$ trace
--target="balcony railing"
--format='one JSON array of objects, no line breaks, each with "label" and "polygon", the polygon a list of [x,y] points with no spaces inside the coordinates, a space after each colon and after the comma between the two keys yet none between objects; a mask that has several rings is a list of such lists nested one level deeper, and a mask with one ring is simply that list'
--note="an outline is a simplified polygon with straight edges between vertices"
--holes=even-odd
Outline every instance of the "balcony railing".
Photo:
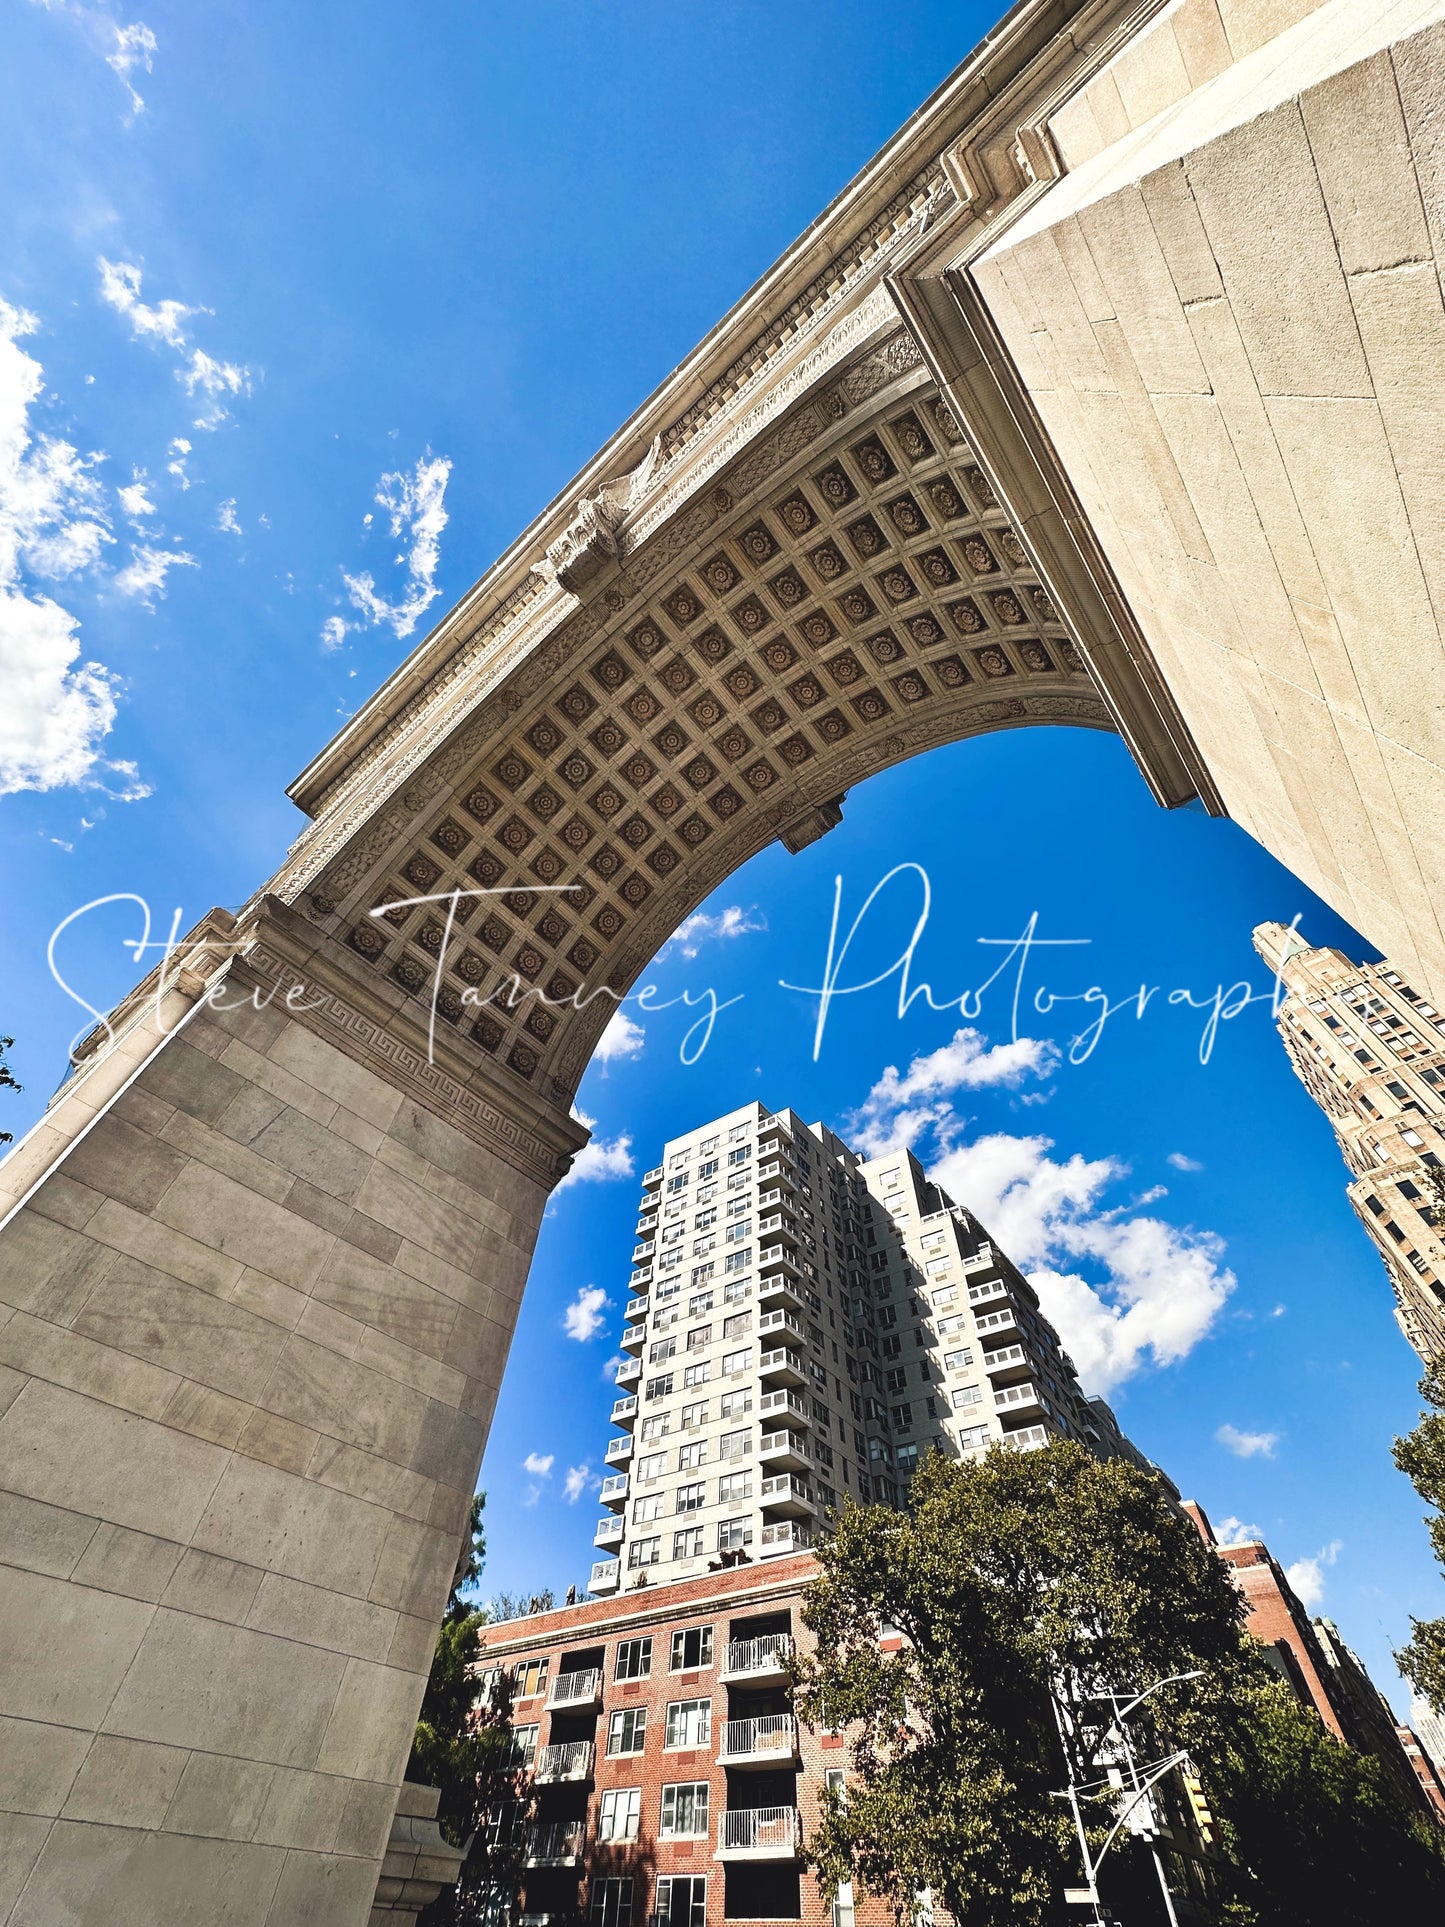
[{"label": "balcony railing", "polygon": [[1048,1428],[1042,1425],[1033,1425],[1004,1434],[1003,1444],[1015,1450],[1034,1450],[1047,1446],[1051,1436]]},{"label": "balcony railing", "polygon": [[749,1640],[731,1641],[727,1647],[723,1675],[746,1678],[761,1675],[777,1676],[783,1673],[794,1650],[794,1638],[789,1634],[771,1634]]},{"label": "balcony railing", "polygon": [[768,1807],[760,1809],[729,1809],[720,1815],[719,1838],[719,1856],[752,1857],[762,1859],[786,1859],[796,1857],[799,1849],[800,1831],[798,1810],[792,1807]]},{"label": "balcony railing", "polygon": [[591,1778],[594,1764],[594,1743],[588,1739],[544,1746],[535,1757],[534,1778],[536,1782],[581,1782]]},{"label": "balcony railing", "polygon": [[648,1295],[644,1294],[628,1300],[625,1307],[625,1316],[628,1320],[643,1319],[648,1313],[650,1301]]},{"label": "balcony railing", "polygon": [[809,1548],[813,1542],[812,1530],[805,1525],[792,1521],[786,1521],[778,1524],[763,1526],[760,1536],[760,1550],[762,1557],[772,1556]]},{"label": "balcony railing", "polygon": [[616,1400],[611,1411],[612,1422],[619,1424],[630,1422],[635,1416],[638,1408],[638,1399],[634,1394]]},{"label": "balcony railing", "polygon": [[643,1174],[642,1181],[643,1186],[650,1186],[655,1183],[659,1183],[664,1175],[662,1166],[658,1166],[651,1169]]},{"label": "balcony railing", "polygon": [[806,1382],[807,1375],[805,1363],[802,1356],[785,1347],[777,1347],[763,1352],[759,1361],[759,1372],[765,1376],[789,1376],[800,1382]]},{"label": "balcony railing", "polygon": [[608,1516],[599,1520],[594,1535],[594,1545],[600,1547],[619,1544],[624,1536],[624,1520],[619,1516]]},{"label": "balcony railing", "polygon": [[989,1312],[978,1317],[975,1321],[975,1328],[981,1334],[1009,1327],[1017,1327],[1016,1309],[1010,1305],[1005,1308]]},{"label": "balcony railing", "polygon": [[721,1731],[721,1745],[718,1757],[721,1763],[736,1763],[744,1761],[779,1761],[795,1757],[797,1752],[796,1723],[791,1715],[769,1715],[726,1722]]},{"label": "balcony railing", "polygon": [[810,1464],[813,1462],[813,1454],[804,1438],[786,1430],[778,1430],[761,1434],[758,1444],[758,1455],[760,1459],[792,1459]]},{"label": "balcony railing", "polygon": [[974,1305],[1007,1295],[1008,1287],[1002,1279],[992,1279],[969,1287],[968,1296],[970,1305]]},{"label": "balcony railing", "polygon": [[619,1561],[615,1558],[592,1563],[588,1589],[591,1593],[598,1594],[617,1591],[620,1574]]},{"label": "balcony railing", "polygon": [[979,1247],[977,1252],[963,1258],[963,1270],[967,1272],[983,1270],[996,1261],[992,1245],[985,1243]]},{"label": "balcony railing", "polygon": [[635,1293],[649,1291],[654,1272],[650,1264],[635,1269],[629,1279],[629,1290]]},{"label": "balcony railing", "polygon": [[785,1473],[763,1479],[760,1489],[760,1499],[764,1507],[794,1506],[814,1510],[816,1506],[815,1494],[810,1486],[789,1474]]},{"label": "balcony railing", "polygon": [[1013,1368],[1029,1362],[1027,1353],[1022,1344],[1014,1344],[985,1354],[983,1361],[986,1371],[995,1372]]},{"label": "balcony railing", "polygon": [[801,1342],[807,1338],[803,1323],[789,1311],[782,1309],[775,1309],[761,1314],[759,1318],[758,1330],[760,1335],[784,1331],[794,1334]]},{"label": "balcony railing", "polygon": [[615,1382],[620,1385],[635,1382],[640,1379],[642,1372],[642,1363],[640,1357],[632,1357],[624,1360],[616,1369]]},{"label": "balcony railing", "polygon": [[1037,1385],[1032,1381],[996,1389],[994,1395],[995,1409],[1003,1409],[1020,1405],[1032,1405],[1047,1408]]},{"label": "balcony railing", "polygon": [[779,1390],[763,1393],[759,1399],[758,1408],[760,1416],[779,1416],[786,1413],[802,1424],[811,1421],[806,1401],[791,1391]]},{"label": "balcony railing", "polygon": [[606,1446],[604,1456],[607,1463],[625,1462],[632,1457],[634,1449],[634,1440],[629,1436],[611,1439]]},{"label": "balcony railing", "polygon": [[524,1842],[524,1857],[527,1865],[567,1864],[581,1858],[586,1826],[581,1822],[558,1822],[529,1827]]},{"label": "balcony railing", "polygon": [[609,1504],[626,1499],[629,1486],[629,1476],[625,1473],[611,1475],[603,1480],[600,1492],[601,1501],[605,1504]]},{"label": "balcony railing", "polygon": [[[600,1698],[602,1674],[597,1667],[558,1674],[554,1679],[547,1704],[553,1708],[585,1705]],[[607,1521],[612,1525],[619,1522]]]}]

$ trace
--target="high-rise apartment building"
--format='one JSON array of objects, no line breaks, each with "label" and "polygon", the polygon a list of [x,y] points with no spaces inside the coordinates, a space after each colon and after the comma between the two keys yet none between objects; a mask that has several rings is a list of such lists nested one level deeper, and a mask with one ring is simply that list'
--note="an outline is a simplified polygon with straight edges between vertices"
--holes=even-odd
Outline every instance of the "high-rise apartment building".
[{"label": "high-rise apartment building", "polygon": [[933,1445],[953,1457],[979,1455],[997,1440],[1025,1449],[1068,1435],[1104,1454],[1136,1457],[1103,1402],[1087,1400],[1033,1289],[973,1216],[931,1183],[905,1150],[864,1161],[828,1128],[751,1104],[668,1142],[657,1167],[645,1173],[616,1400],[596,1545],[610,1555],[592,1567],[591,1592],[681,1579],[712,1566],[803,1551],[843,1497],[899,1505],[918,1459]]},{"label": "high-rise apartment building", "polygon": [[1351,1177],[1347,1195],[1382,1255],[1395,1296],[1397,1321],[1410,1344],[1426,1360],[1445,1347],[1445,1241],[1429,1215],[1433,1204],[1425,1170],[1445,1161],[1445,1019],[1387,962],[1362,966],[1334,948],[1311,948],[1294,929],[1268,922],[1254,930],[1254,946],[1287,991],[1277,1013],[1279,1030],[1298,1076],[1330,1119]]}]

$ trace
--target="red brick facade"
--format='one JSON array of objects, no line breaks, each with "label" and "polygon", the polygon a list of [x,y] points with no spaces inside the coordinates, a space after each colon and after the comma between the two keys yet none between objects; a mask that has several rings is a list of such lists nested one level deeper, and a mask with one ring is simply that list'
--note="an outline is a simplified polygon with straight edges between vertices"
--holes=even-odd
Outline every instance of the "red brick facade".
[{"label": "red brick facade", "polygon": [[[787,1632],[805,1652],[810,1642],[799,1613],[801,1592],[817,1568],[807,1555],[743,1566],[502,1624],[486,1632],[486,1665],[503,1665],[519,1682],[512,1717],[515,1727],[539,1727],[534,1763],[535,1827],[583,1825],[576,1861],[526,1867],[520,1915],[592,1919],[602,1927],[647,1927],[650,1915],[662,1915],[660,1927],[721,1927],[724,1920],[798,1920],[810,1927],[832,1927],[833,1911],[792,1851],[791,1810],[798,1810],[798,1841],[808,1838],[817,1822],[827,1772],[847,1764],[841,1739],[778,1724],[790,1717],[790,1693],[780,1671],[741,1673],[728,1665],[730,1644],[765,1640],[737,1657],[770,1665],[768,1637]],[[665,1787],[706,1788],[707,1818],[694,1817],[694,1838],[663,1838]],[[604,1812],[614,1810],[637,1790],[635,1838],[605,1840]],[[674,1655],[674,1635],[711,1629],[711,1656],[703,1665],[695,1649]],[[879,1902],[859,1901],[857,1927],[883,1927],[889,1916]],[[674,1745],[669,1746],[669,1709],[708,1702],[705,1743],[694,1711],[672,1715]],[[592,1741],[593,1755],[542,1758],[543,1748]],[[543,1834],[538,1845],[570,1850],[572,1837]],[[632,1880],[629,1911],[620,1889],[603,1890],[601,1882]],[[645,1716],[639,1751],[618,1750],[637,1741],[634,1714]],[[669,1797],[674,1820],[695,1796]],[[547,1775],[560,1766],[584,1776],[557,1781]],[[761,1811],[780,1816],[763,1823],[737,1817]],[[705,1891],[660,1883],[705,1880]],[[731,1725],[755,1718],[769,1723],[759,1729]],[[595,1691],[582,1675],[600,1670]],[[718,1857],[727,1833],[732,1846],[727,1858]],[[558,1676],[580,1685],[563,1687],[559,1706]],[[534,1678],[545,1660],[546,1680]]]}]

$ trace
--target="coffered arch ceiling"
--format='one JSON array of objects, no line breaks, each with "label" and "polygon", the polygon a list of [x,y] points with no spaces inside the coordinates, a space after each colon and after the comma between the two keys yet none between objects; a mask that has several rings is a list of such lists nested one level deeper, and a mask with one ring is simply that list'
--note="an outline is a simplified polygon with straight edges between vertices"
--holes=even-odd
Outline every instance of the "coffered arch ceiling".
[{"label": "coffered arch ceiling", "polygon": [[[319,862],[306,840],[270,889],[341,946],[349,973],[368,976],[414,1032],[426,1026],[435,993],[436,1051],[479,1064],[547,1105],[569,1101],[616,999],[630,985],[693,905],[772,839],[799,849],[837,821],[842,793],[865,777],[929,747],[991,731],[1047,723],[1113,727],[1081,657],[907,332],[896,328],[783,418],[650,540],[593,576],[576,614],[410,771],[404,791]],[[460,900],[444,957],[446,901],[370,915],[377,905],[460,890],[503,893]]]}]

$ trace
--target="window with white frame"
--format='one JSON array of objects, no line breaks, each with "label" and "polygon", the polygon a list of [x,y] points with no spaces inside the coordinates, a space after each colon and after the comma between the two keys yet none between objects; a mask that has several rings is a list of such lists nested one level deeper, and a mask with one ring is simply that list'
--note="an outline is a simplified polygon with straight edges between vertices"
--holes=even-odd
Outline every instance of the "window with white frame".
[{"label": "window with white frame", "polygon": [[677,1489],[675,1510],[679,1512],[686,1512],[704,1509],[706,1487],[704,1481],[682,1485]]},{"label": "window with white frame", "polygon": [[517,1725],[513,1730],[513,1742],[515,1762],[520,1767],[529,1768],[532,1764],[536,1752],[540,1729],[538,1724]]},{"label": "window with white frame", "polygon": [[752,1391],[748,1388],[724,1393],[720,1399],[720,1417],[726,1419],[741,1416],[751,1412],[752,1408]]},{"label": "window with white frame", "polygon": [[666,1412],[645,1417],[641,1429],[641,1439],[645,1444],[668,1435],[671,1428],[671,1414]]},{"label": "window with white frame", "polygon": [[681,1426],[683,1430],[695,1430],[707,1424],[708,1420],[708,1406],[706,1400],[685,1405],[682,1409]]},{"label": "window with white frame", "polygon": [[609,1757],[627,1756],[641,1753],[644,1749],[647,1711],[644,1706],[619,1709],[611,1714],[608,1728],[607,1753]]},{"label": "window with white frame", "polygon": [[723,1552],[741,1549],[752,1543],[752,1523],[745,1518],[720,1522],[717,1529],[717,1551]]},{"label": "window with white frame", "polygon": [[640,1483],[656,1479],[665,1473],[667,1457],[666,1451],[641,1455],[637,1461],[636,1476]]},{"label": "window with white frame", "polygon": [[752,1350],[748,1347],[724,1355],[722,1361],[722,1372],[724,1376],[740,1375],[748,1370]]},{"label": "window with white frame", "polygon": [[695,1470],[703,1465],[707,1458],[707,1441],[699,1440],[679,1448],[678,1462],[679,1471]]},{"label": "window with white frame", "polygon": [[619,1788],[605,1791],[601,1798],[597,1834],[598,1842],[637,1840],[640,1815],[641,1788]]},{"label": "window with white frame", "polygon": [[749,1456],[751,1445],[751,1432],[749,1427],[723,1434],[719,1441],[719,1459],[724,1460],[739,1460]]},{"label": "window with white frame", "polygon": [[706,1746],[711,1739],[711,1701],[707,1698],[696,1698],[667,1703],[664,1748],[673,1749]]},{"label": "window with white frame", "polygon": [[709,1830],[709,1782],[665,1784],[661,1791],[659,1838],[705,1838]]},{"label": "window with white frame", "polygon": [[664,1495],[658,1493],[638,1497],[634,1500],[632,1518],[634,1524],[644,1524],[660,1519]]},{"label": "window with white frame", "polygon": [[701,1527],[678,1530],[673,1536],[673,1560],[695,1559],[702,1556],[703,1548],[703,1531]]},{"label": "window with white frame", "polygon": [[711,1360],[702,1360],[686,1367],[683,1376],[683,1389],[695,1389],[711,1379]]},{"label": "window with white frame", "polygon": [[633,1540],[628,1549],[628,1569],[635,1569],[657,1564],[660,1560],[660,1537],[653,1536]]},{"label": "window with white frame", "polygon": [[650,1676],[652,1649],[652,1638],[647,1636],[619,1642],[616,1650],[614,1679],[620,1681],[640,1680]]},{"label": "window with white frame", "polygon": [[713,1661],[713,1627],[710,1625],[675,1631],[671,1638],[670,1671],[693,1671],[710,1666]]},{"label": "window with white frame", "polygon": [[752,1489],[750,1469],[725,1475],[719,1478],[718,1495],[719,1503],[731,1503],[750,1498]]}]

